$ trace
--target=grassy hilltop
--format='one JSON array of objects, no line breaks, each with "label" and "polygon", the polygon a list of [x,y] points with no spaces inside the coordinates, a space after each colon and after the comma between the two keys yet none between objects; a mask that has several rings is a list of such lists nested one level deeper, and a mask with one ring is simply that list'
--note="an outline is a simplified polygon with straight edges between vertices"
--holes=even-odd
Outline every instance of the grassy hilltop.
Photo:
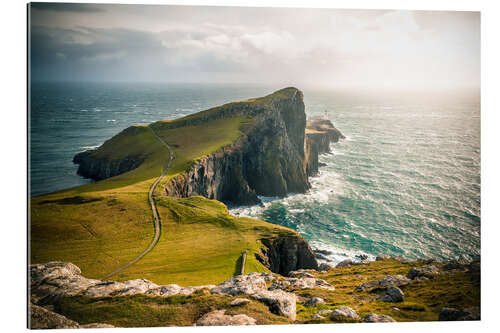
[{"label": "grassy hilltop", "polygon": [[[169,156],[169,150],[159,142],[149,127],[154,127],[156,133],[172,146],[176,157],[163,182],[187,170],[199,159],[235,142],[252,123],[252,119],[247,117],[225,117],[217,116],[237,107],[264,106],[275,98],[271,95],[260,99],[229,104],[172,121],[162,121],[146,126],[132,126],[103,144],[95,154],[110,160],[119,160],[128,155],[138,156],[144,161],[138,168],[104,180],[49,194],[30,198],[31,232],[31,264],[57,260],[73,262],[81,268],[85,276],[99,278],[115,270],[134,258],[147,247],[154,234],[151,209],[147,197],[148,190],[165,166]],[[260,252],[260,238],[271,238],[283,233],[294,234],[291,230],[261,221],[230,216],[222,203],[200,197],[182,199],[157,196],[156,201],[162,224],[162,234],[156,247],[141,260],[113,278],[119,280],[146,278],[158,283],[176,283],[183,285],[218,283],[238,272],[238,261],[242,251],[249,250],[246,271],[266,271],[265,267],[256,260],[253,253]],[[281,97],[286,91],[276,95]]]}]

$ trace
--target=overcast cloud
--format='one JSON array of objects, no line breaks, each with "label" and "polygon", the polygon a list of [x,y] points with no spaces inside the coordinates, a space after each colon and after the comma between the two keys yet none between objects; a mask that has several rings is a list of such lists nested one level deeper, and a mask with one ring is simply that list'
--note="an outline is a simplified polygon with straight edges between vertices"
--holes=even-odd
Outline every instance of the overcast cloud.
[{"label": "overcast cloud", "polygon": [[64,4],[31,4],[31,72],[33,80],[138,81],[184,82],[227,82],[276,83],[299,86],[346,87],[429,88],[478,87],[480,82],[480,17],[478,12],[447,12],[257,8],[132,5]]}]

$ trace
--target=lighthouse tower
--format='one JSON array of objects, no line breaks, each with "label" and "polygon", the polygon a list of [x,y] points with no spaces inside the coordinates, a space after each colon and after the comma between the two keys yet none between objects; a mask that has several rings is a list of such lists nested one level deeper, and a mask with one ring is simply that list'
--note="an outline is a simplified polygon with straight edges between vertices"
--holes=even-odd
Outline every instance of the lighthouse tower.
[{"label": "lighthouse tower", "polygon": [[330,119],[328,117],[328,112],[326,109],[324,112],[324,119],[326,120]]}]

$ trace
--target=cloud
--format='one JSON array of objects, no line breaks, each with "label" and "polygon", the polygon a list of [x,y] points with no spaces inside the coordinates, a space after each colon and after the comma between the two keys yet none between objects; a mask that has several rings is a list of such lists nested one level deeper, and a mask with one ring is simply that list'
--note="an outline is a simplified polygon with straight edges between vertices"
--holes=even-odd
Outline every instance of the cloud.
[{"label": "cloud", "polygon": [[29,5],[33,9],[44,11],[67,12],[86,13],[90,13],[105,12],[105,8],[90,5],[86,4],[74,3],[51,3],[33,2]]}]

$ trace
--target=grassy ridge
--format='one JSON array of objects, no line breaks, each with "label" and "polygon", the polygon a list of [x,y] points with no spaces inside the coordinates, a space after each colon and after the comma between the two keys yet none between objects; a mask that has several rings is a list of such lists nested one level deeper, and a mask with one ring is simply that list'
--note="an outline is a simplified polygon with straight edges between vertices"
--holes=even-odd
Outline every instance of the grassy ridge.
[{"label": "grassy ridge", "polygon": [[[146,248],[154,234],[151,209],[147,200],[147,192],[166,164],[169,153],[147,126],[133,126],[108,141],[96,152],[97,156],[111,160],[132,156],[143,158],[144,162],[137,168],[123,174],[97,182],[41,196],[31,198],[31,254],[31,264],[54,260],[71,261],[81,268],[85,276],[99,278],[130,261]],[[148,278],[157,283],[178,283],[182,285],[216,283],[233,275],[239,256],[243,250],[257,251],[260,246],[258,238],[287,230],[261,221],[234,218],[228,215],[224,205],[202,198],[178,199],[163,197],[156,199],[163,229],[159,242],[153,250],[137,263],[113,278],[121,280],[136,278]],[[170,129],[161,122],[153,124],[156,133],[174,148],[176,159],[167,174],[166,181],[190,168],[195,161],[234,142],[252,122],[249,118],[233,117],[213,120],[197,125]],[[265,268],[252,257],[246,265],[247,272],[254,270],[259,271]]]}]

